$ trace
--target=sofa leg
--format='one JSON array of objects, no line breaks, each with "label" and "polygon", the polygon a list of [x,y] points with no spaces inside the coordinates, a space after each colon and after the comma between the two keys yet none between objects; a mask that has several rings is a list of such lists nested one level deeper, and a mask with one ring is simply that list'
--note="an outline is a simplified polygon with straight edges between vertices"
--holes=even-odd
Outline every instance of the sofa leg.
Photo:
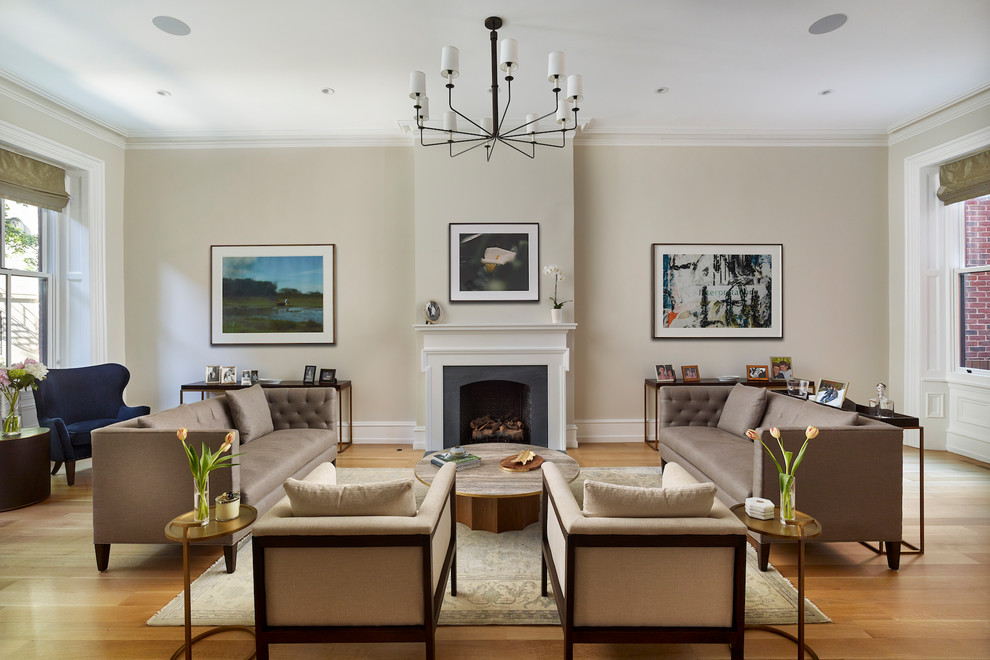
[{"label": "sofa leg", "polygon": [[764,572],[768,570],[771,543],[761,543],[757,542],[755,545],[757,552],[759,569]]},{"label": "sofa leg", "polygon": [[888,541],[884,543],[888,566],[890,570],[898,570],[899,566],[901,550],[901,543],[898,541]]},{"label": "sofa leg", "polygon": [[67,485],[74,486],[75,480],[75,471],[76,461],[67,461],[65,464],[66,470]]},{"label": "sofa leg", "polygon": [[94,545],[98,570],[101,572],[107,571],[111,544],[102,544],[98,543]]},{"label": "sofa leg", "polygon": [[256,660],[269,660],[269,650],[268,643],[257,639],[256,642],[256,649],[255,656]]},{"label": "sofa leg", "polygon": [[425,650],[426,660],[435,660],[435,639],[432,634],[427,637],[425,644]]},{"label": "sofa leg", "polygon": [[53,476],[55,476],[63,465],[63,461],[54,461],[54,466],[51,471],[50,474]]},{"label": "sofa leg", "polygon": [[236,568],[237,548],[237,544],[223,546],[224,559],[225,559],[226,572],[230,574],[234,573]]}]

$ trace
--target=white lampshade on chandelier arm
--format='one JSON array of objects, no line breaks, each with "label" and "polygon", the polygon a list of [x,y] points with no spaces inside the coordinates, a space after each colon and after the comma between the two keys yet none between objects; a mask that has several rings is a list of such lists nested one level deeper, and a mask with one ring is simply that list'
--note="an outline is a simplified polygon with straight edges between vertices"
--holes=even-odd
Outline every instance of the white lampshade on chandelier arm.
[{"label": "white lampshade on chandelier arm", "polygon": [[[441,60],[441,76],[446,79],[449,111],[443,111],[442,127],[426,125],[429,118],[429,101],[426,94],[425,73],[413,71],[410,80],[410,97],[414,99],[414,115],[422,147],[448,145],[450,157],[455,157],[483,145],[486,147],[486,159],[490,160],[495,147],[500,142],[530,158],[535,158],[537,146],[561,148],[566,147],[566,133],[576,131],[578,123],[578,103],[583,97],[581,75],[564,75],[564,54],[556,51],[549,54],[548,79],[553,85],[555,108],[543,116],[528,114],[525,122],[509,130],[503,130],[512,99],[511,88],[514,73],[518,68],[518,43],[513,39],[498,40],[497,30],[503,25],[499,17],[489,17],[485,22],[485,27],[490,30],[491,54],[491,81],[492,114],[479,123],[453,107],[453,79],[459,76],[459,50],[449,45],[443,48]],[[506,92],[504,107],[500,107],[498,76],[499,69],[505,72]],[[540,130],[537,123],[552,117],[559,127],[549,130]],[[560,143],[542,141],[539,136],[548,136],[552,134],[560,136]],[[425,138],[428,131],[442,139],[428,143]],[[567,95],[561,100],[562,87],[566,79]],[[471,126],[458,128],[458,117]]]}]

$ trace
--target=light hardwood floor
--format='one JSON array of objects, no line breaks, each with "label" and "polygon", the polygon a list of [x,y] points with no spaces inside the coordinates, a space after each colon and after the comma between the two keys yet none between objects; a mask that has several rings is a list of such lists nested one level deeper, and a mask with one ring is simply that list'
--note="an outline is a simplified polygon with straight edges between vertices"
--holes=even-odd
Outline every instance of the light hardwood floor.
[{"label": "light hardwood floor", "polygon": [[[926,453],[926,555],[902,557],[900,572],[887,571],[885,560],[855,543],[809,545],[806,593],[834,622],[807,626],[807,640],[822,659],[887,658],[990,659],[990,469],[942,451]],[[108,572],[96,571],[91,532],[92,498],[90,461],[83,461],[77,471],[76,486],[68,488],[63,474],[54,478],[52,498],[41,504],[0,514],[0,658],[166,658],[182,643],[182,628],[148,628],[144,622],[182,589],[181,551],[177,543],[154,546],[113,546]],[[441,627],[438,632],[438,659],[537,659],[562,657],[562,635],[558,627]],[[417,659],[422,657],[422,645],[317,645],[273,647],[273,658],[354,658]],[[668,646],[578,645],[576,658],[728,658],[728,648],[716,645]],[[642,443],[588,444],[569,452],[584,466],[659,465],[657,454]],[[423,455],[407,446],[355,445],[338,458],[340,467],[410,467]],[[195,658],[243,658],[253,651],[253,640],[240,632],[209,638],[195,647]],[[918,518],[918,452],[905,448],[905,537],[916,541]],[[746,637],[746,658],[795,658],[794,644],[767,633],[751,632]],[[792,581],[796,580],[796,554],[787,546],[775,546],[770,559]],[[193,554],[193,575],[201,573],[220,555],[198,548]],[[134,465],[134,479],[140,479],[143,466]]]}]

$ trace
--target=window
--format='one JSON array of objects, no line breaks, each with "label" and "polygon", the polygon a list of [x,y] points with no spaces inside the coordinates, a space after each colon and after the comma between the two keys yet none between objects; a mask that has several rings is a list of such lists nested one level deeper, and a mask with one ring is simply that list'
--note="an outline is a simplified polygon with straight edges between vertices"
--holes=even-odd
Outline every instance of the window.
[{"label": "window", "polygon": [[7,199],[0,199],[1,234],[3,249],[0,255],[0,359],[6,364],[17,363],[29,357],[47,364],[51,364],[51,312],[52,274],[49,239],[57,213]]},{"label": "window", "polygon": [[958,290],[959,356],[958,366],[970,373],[990,372],[990,195],[963,202],[962,224],[961,267],[956,269],[955,273]]}]

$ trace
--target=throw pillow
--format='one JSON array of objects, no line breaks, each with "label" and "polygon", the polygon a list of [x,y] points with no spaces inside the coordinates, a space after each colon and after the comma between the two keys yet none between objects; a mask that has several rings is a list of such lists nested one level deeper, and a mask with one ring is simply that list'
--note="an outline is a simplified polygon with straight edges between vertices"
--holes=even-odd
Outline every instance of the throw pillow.
[{"label": "throw pillow", "polygon": [[701,483],[671,488],[651,488],[620,485],[591,481],[584,481],[584,515],[590,517],[645,518],[688,517],[707,517],[711,512],[717,488],[713,483]]},{"label": "throw pillow", "polygon": [[272,433],[274,429],[271,413],[267,398],[261,386],[256,385],[240,390],[230,390],[225,394],[234,424],[239,433],[241,444],[247,443],[256,438]]},{"label": "throw pillow", "polygon": [[736,384],[730,392],[720,416],[717,428],[735,435],[744,437],[747,429],[756,428],[763,416],[767,401],[767,392],[765,388],[752,387]]},{"label": "throw pillow", "polygon": [[294,517],[329,516],[416,516],[416,504],[412,479],[405,479],[365,484],[354,484],[340,485],[302,481],[291,478],[283,483]]}]

